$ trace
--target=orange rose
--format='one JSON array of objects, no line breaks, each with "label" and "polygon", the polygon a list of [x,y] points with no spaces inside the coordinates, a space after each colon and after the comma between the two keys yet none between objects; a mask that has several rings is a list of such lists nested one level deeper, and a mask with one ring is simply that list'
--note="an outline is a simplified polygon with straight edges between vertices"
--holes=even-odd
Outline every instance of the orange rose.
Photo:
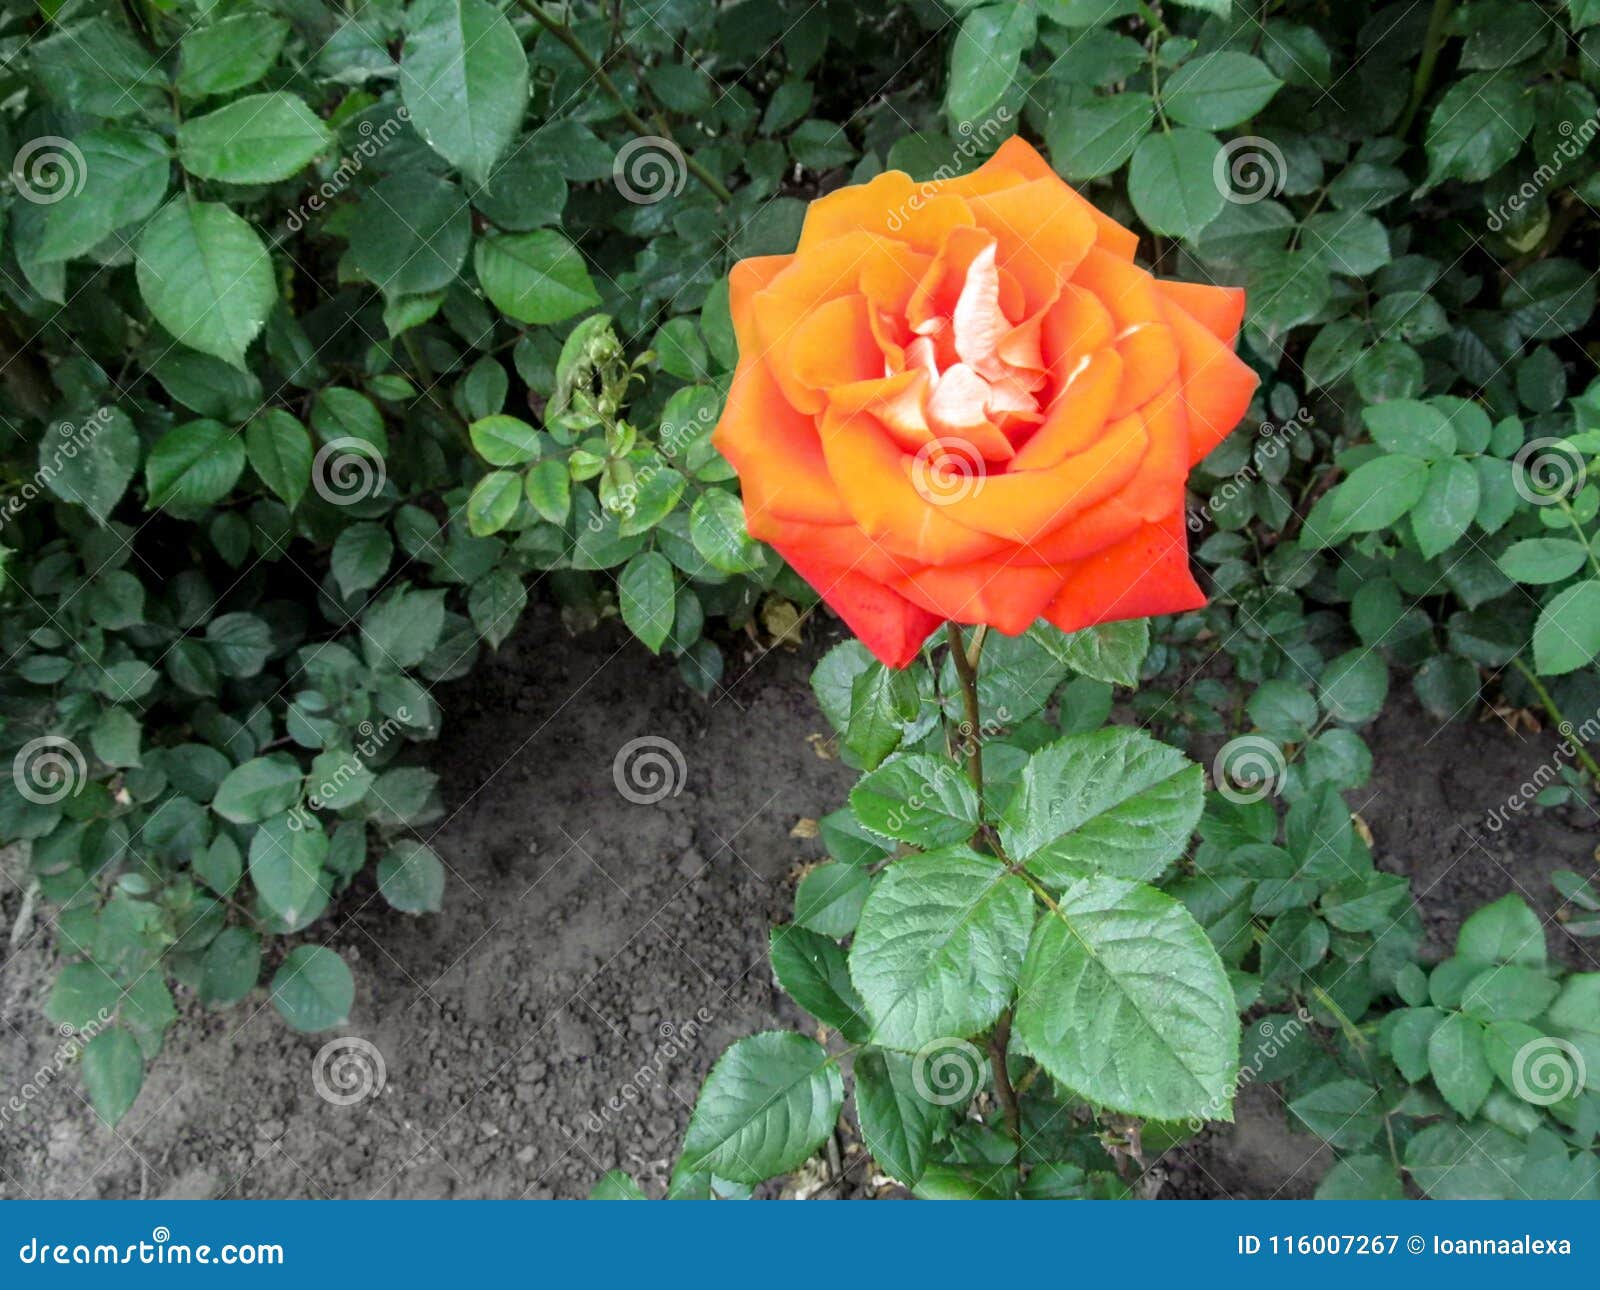
[{"label": "orange rose", "polygon": [[1242,418],[1258,379],[1231,351],[1245,304],[1240,290],[1157,280],[1132,261],[1138,238],[1083,200],[1026,142],[1012,137],[976,173],[924,185],[894,171],[812,203],[795,254],[741,260],[731,272],[730,303],[740,359],[714,441],[740,474],[749,533],[772,544],[886,665],[905,666],[940,622],[986,623],[1007,634],[1023,633],[1041,615],[1066,632],[1112,620],[1187,610],[1205,602],[1189,570],[1183,510],[1187,471]]}]

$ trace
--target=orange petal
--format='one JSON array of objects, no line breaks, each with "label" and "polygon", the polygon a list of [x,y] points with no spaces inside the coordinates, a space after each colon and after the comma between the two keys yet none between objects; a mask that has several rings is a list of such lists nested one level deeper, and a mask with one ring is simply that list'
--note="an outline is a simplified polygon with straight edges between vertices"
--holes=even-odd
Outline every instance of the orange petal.
[{"label": "orange petal", "polygon": [[987,556],[1006,545],[994,536],[968,528],[954,517],[952,506],[929,503],[918,492],[912,481],[913,459],[905,455],[876,419],[864,412],[846,415],[830,407],[821,420],[821,437],[828,470],[856,523],[873,539],[897,555],[924,565],[967,561]]},{"label": "orange petal", "polygon": [[1122,360],[1115,350],[1103,350],[1082,359],[1082,367],[1067,379],[1048,408],[1045,421],[1019,449],[1010,469],[1015,472],[1035,471],[1056,465],[1070,454],[1083,451],[1102,433],[1121,380]]},{"label": "orange petal", "polygon": [[1061,574],[1055,569],[1016,565],[995,561],[981,561],[962,565],[943,566],[924,569],[891,584],[913,602],[942,618],[967,623],[986,623],[1011,636],[1027,631],[1061,587]]},{"label": "orange petal", "polygon": [[1190,464],[1198,462],[1238,424],[1248,409],[1260,377],[1209,330],[1182,309],[1167,306],[1167,317],[1178,343],[1183,394],[1187,405]]},{"label": "orange petal", "polygon": [[997,238],[999,264],[1017,278],[1026,296],[1025,312],[1034,313],[1054,299],[1063,281],[1069,278],[1096,241],[1096,228],[1083,203],[1054,175],[1038,180],[968,199],[975,218]]},{"label": "orange petal", "polygon": [[910,370],[876,380],[863,381],[834,388],[829,395],[830,406],[844,416],[865,410],[878,419],[890,435],[903,450],[914,454],[935,440],[924,411],[924,405],[930,380],[923,370]]},{"label": "orange petal", "polygon": [[1118,336],[1115,343],[1123,362],[1123,378],[1110,414],[1119,417],[1139,408],[1175,379],[1179,369],[1179,351],[1171,328],[1159,321],[1135,325]]},{"label": "orange petal", "polygon": [[1120,490],[1136,474],[1149,443],[1142,417],[1135,415],[1107,424],[1103,432],[1087,449],[1045,469],[987,475],[964,495],[954,496],[941,507],[942,513],[969,527],[1012,543],[1029,543],[1067,522],[1076,514]]},{"label": "orange petal", "polygon": [[1156,288],[1170,303],[1184,310],[1209,330],[1223,343],[1231,346],[1236,340],[1242,321],[1245,304],[1245,294],[1242,288],[1215,286],[1171,280],[1156,279]]},{"label": "orange petal", "polygon": [[867,648],[886,666],[900,669],[915,660],[922,642],[941,624],[939,618],[888,587],[851,568],[833,564],[818,556],[807,544],[781,545],[776,548],[789,564],[816,590],[826,603],[835,610]]},{"label": "orange petal", "polygon": [[794,256],[778,255],[747,258],[736,263],[730,271],[729,282],[729,301],[730,313],[740,353],[754,353],[757,348],[754,325],[752,301],[754,294],[764,289],[778,273],[789,266]]},{"label": "orange petal", "polygon": [[938,247],[953,227],[972,224],[972,216],[960,198],[940,195],[936,185],[918,184],[901,171],[887,171],[865,184],[847,186],[813,201],[807,210],[797,251],[807,253],[846,234],[861,232],[893,238],[927,251]]},{"label": "orange petal", "polygon": [[827,524],[847,523],[851,517],[830,477],[813,419],[796,412],[785,400],[765,365],[756,360],[741,361],[732,382],[724,411],[711,439],[739,474],[751,535],[762,538],[765,516]]},{"label": "orange petal", "polygon": [[1009,139],[974,173],[952,181],[946,186],[949,190],[971,195],[992,192],[1017,183],[1054,178],[1095,225],[1097,245],[1125,260],[1131,259],[1137,249],[1138,236],[1100,211],[1062,180],[1033,146],[1016,135]]},{"label": "orange petal", "polygon": [[1074,631],[1099,623],[1187,611],[1205,605],[1205,597],[1190,572],[1182,510],[1156,523],[1148,523],[1117,544],[1083,562],[1045,610],[1045,616],[1062,631]]},{"label": "orange petal", "polygon": [[[826,392],[837,386],[880,377],[884,369],[884,356],[872,329],[867,299],[860,294],[832,299],[820,305],[796,325],[787,348],[787,363],[793,378],[813,391]],[[814,408],[800,408],[804,411],[820,411],[823,402],[820,398]]]}]

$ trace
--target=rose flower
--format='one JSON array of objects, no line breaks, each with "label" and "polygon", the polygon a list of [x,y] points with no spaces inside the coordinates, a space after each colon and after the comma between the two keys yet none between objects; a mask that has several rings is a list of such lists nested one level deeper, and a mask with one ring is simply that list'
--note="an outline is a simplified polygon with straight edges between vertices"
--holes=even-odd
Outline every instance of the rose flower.
[{"label": "rose flower", "polygon": [[974,174],[923,185],[896,171],[822,197],[810,206],[795,254],[744,259],[731,270],[730,305],[740,358],[714,442],[739,473],[749,533],[773,545],[886,665],[905,666],[940,622],[981,623],[1018,635],[1041,616],[1062,630],[1195,608],[1205,601],[1189,570],[1183,509],[1186,473],[1243,417],[1258,378],[1232,351],[1245,303],[1240,290],[1158,280],[1132,261],[1138,238],[1084,200],[1024,140],[1012,137]]}]

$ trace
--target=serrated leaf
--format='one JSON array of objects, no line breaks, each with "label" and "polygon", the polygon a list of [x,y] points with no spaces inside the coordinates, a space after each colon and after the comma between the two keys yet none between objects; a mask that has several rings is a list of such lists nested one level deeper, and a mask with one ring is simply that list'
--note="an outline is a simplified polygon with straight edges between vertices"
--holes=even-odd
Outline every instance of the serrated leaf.
[{"label": "serrated leaf", "polygon": [[1003,812],[1000,832],[1006,853],[1053,886],[1063,886],[1089,874],[1103,873],[1125,878],[1153,878],[1185,851],[1204,804],[1204,771],[1177,751],[1132,728],[1114,728],[1064,738],[1035,753],[1024,768],[1018,789]]},{"label": "serrated leaf", "polygon": [[1231,985],[1209,938],[1181,904],[1150,886],[1098,877],[1079,882],[1063,893],[1056,909],[1041,918],[1029,945],[1018,991],[1014,1030],[1053,1077],[1092,1103],[1120,1112],[1167,1120],[1231,1119],[1239,1046],[1239,1024]]},{"label": "serrated leaf", "polygon": [[730,1047],[716,1063],[701,1090],[687,1130],[678,1169],[690,1173],[703,1171],[738,1182],[756,1183],[799,1167],[833,1130],[841,1107],[844,1087],[836,1064],[816,1042],[793,1033],[769,1032],[742,1039]]},{"label": "serrated leaf", "polygon": [[873,1040],[880,1045],[914,1052],[936,1040],[971,1035],[991,1025],[1010,1000],[1032,925],[1034,902],[1025,884],[996,860],[960,847],[904,859],[886,869],[864,905],[849,956],[850,975],[873,1021]]}]

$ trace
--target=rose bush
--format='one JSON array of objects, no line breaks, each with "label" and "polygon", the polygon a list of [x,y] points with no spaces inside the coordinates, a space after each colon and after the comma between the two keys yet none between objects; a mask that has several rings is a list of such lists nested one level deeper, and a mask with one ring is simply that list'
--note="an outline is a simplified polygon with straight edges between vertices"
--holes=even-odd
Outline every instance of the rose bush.
[{"label": "rose bush", "polygon": [[795,254],[746,258],[730,274],[730,304],[741,357],[714,441],[740,473],[749,532],[775,546],[885,664],[904,666],[941,621],[988,624],[1016,636],[1042,616],[1065,632],[1108,621],[1183,611],[1205,603],[1189,569],[1184,513],[1185,478],[1245,413],[1258,378],[1231,350],[1245,306],[1239,289],[1160,280],[1133,261],[1139,239],[1067,186],[1033,147],[1015,136],[968,176],[919,184],[897,170],[830,194],[810,206]]}]

